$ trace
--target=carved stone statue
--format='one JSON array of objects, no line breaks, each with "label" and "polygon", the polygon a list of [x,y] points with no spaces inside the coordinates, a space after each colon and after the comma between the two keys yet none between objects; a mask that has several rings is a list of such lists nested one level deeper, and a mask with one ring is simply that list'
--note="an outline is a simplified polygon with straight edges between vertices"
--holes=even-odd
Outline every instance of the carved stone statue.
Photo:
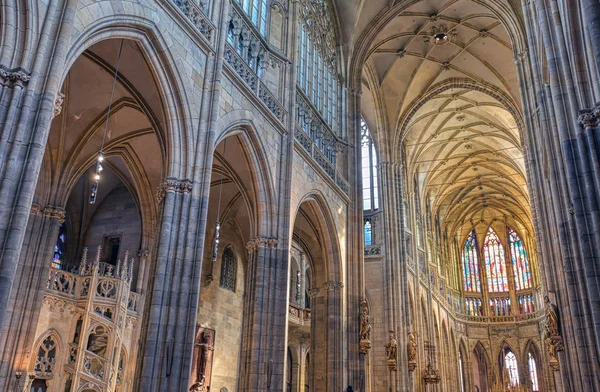
[{"label": "carved stone statue", "polygon": [[372,327],[371,317],[369,313],[368,303],[364,299],[361,303],[360,329],[360,353],[367,354],[369,349],[371,348],[370,335]]},{"label": "carved stone statue", "polygon": [[212,364],[214,345],[214,330],[198,325],[196,333],[196,340],[194,350],[194,356],[192,374],[192,379],[194,383],[190,388],[190,392],[206,392],[210,390],[212,369]]},{"label": "carved stone statue", "polygon": [[408,334],[407,351],[408,365],[409,371],[413,371],[416,367],[417,363],[416,358],[417,360],[417,345],[415,336],[413,332],[409,332]]},{"label": "carved stone statue", "polygon": [[559,316],[558,309],[555,305],[551,303],[548,296],[544,296],[546,315],[545,332],[546,336],[551,337],[561,336],[561,331],[560,320]]},{"label": "carved stone statue", "polygon": [[548,353],[550,367],[554,370],[559,370],[559,364],[557,356],[557,351],[564,351],[564,343],[561,334],[561,329],[560,318],[557,306],[551,303],[548,296],[544,297],[546,315],[546,319],[544,327],[544,341],[547,353]]},{"label": "carved stone statue", "polygon": [[386,350],[387,364],[389,369],[394,371],[396,370],[397,356],[397,342],[394,330],[389,330],[389,342],[385,345]]},{"label": "carved stone statue", "polygon": [[200,381],[197,382],[192,385],[189,390],[191,392],[207,392],[207,388],[205,384],[205,377],[203,376]]}]

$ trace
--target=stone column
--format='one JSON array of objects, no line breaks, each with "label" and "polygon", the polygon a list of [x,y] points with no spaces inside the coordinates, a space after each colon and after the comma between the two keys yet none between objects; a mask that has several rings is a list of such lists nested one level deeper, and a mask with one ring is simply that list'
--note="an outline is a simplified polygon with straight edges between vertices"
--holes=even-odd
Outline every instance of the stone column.
[{"label": "stone column", "polygon": [[278,249],[278,240],[269,238],[257,238],[248,242],[247,247],[249,253],[242,343],[242,372],[240,382],[240,391],[249,392],[280,391],[285,383],[284,371],[287,343],[286,339],[288,306],[287,299],[287,285],[289,261],[289,249]]},{"label": "stone column", "polygon": [[[146,324],[146,336],[140,384],[140,390],[149,391],[175,390],[180,391],[187,390],[193,346],[193,341],[187,342],[185,337],[195,332],[196,312],[190,305],[197,304],[197,299],[191,297],[200,282],[191,281],[194,275],[189,269],[195,263],[199,263],[188,252],[187,238],[189,227],[194,227],[190,220],[193,213],[191,206],[192,198],[191,194],[192,186],[191,181],[168,178],[163,185],[159,194],[162,204],[162,218],[156,258],[156,266],[153,272],[148,295],[150,304],[145,310]],[[182,295],[187,298],[188,303],[181,300]],[[191,321],[186,317],[191,317]]]},{"label": "stone column", "polygon": [[67,35],[73,23],[75,4],[57,0],[48,7],[44,20],[38,25],[42,31],[32,28],[30,15],[16,11],[9,5],[3,8],[5,25],[5,35],[0,51],[0,335],[4,324],[4,319],[8,312],[7,307],[25,235],[32,202],[41,166],[55,103],[62,79],[66,49],[70,43],[68,39],[57,39]]},{"label": "stone column", "polygon": [[60,226],[64,221],[65,213],[63,209],[49,206],[41,210],[37,204],[31,207],[31,214],[28,223],[23,246],[19,261],[4,323],[4,332],[0,337],[0,390],[9,390],[10,383],[14,382],[14,372],[19,370],[26,374],[30,361],[31,349],[35,338],[35,334],[42,305],[43,295],[48,279],[48,274]]}]

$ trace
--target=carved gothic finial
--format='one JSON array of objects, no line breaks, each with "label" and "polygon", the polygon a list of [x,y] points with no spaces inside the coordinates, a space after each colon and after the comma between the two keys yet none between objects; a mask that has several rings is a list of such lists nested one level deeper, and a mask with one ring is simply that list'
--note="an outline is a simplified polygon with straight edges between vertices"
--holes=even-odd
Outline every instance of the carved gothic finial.
[{"label": "carved gothic finial", "polygon": [[122,275],[122,264],[120,259],[118,259],[117,262],[115,270],[115,274],[117,277],[121,277]]},{"label": "carved gothic finial", "polygon": [[127,272],[127,281],[129,285],[131,284],[133,277],[133,273],[134,261],[136,261],[132,258],[130,261],[129,266],[129,268]]},{"label": "carved gothic finial", "polygon": [[96,272],[100,262],[101,256],[102,247],[99,245],[96,252],[95,258],[93,263],[93,267],[96,271],[94,272]]},{"label": "carved gothic finial", "polygon": [[84,246],[83,250],[79,268],[79,271],[80,275],[84,275],[86,273],[87,265],[87,258],[88,248]]}]

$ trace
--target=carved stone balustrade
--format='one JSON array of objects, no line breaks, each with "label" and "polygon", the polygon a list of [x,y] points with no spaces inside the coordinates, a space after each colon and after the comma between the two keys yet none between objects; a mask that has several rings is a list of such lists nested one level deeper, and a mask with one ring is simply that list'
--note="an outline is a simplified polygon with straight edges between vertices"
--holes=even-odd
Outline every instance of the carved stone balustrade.
[{"label": "carved stone balustrade", "polygon": [[288,316],[289,321],[293,323],[301,326],[305,325],[309,326],[311,319],[311,313],[310,309],[306,308],[302,308],[291,304],[289,304],[288,311],[289,318]]}]

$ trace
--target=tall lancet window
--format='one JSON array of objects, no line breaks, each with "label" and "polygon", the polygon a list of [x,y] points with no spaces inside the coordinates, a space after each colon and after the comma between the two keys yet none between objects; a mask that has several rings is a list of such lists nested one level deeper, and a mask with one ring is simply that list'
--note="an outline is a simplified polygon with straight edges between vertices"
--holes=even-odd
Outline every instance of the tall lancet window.
[{"label": "tall lancet window", "polygon": [[477,242],[475,232],[473,229],[469,236],[465,241],[462,254],[464,278],[464,288],[465,292],[481,292],[481,284],[478,260],[477,251]]},{"label": "tall lancet window", "polygon": [[490,227],[485,238],[483,252],[484,253],[488,287],[489,292],[504,292],[508,291],[508,282],[504,251],[503,247],[495,231]]},{"label": "tall lancet window", "polygon": [[536,362],[531,352],[529,352],[528,355],[528,361],[530,377],[531,384],[532,390],[534,392],[538,392],[539,390],[539,386],[537,370]]},{"label": "tall lancet window", "polygon": [[64,265],[64,256],[66,245],[66,234],[65,223],[61,223],[59,230],[59,234],[55,246],[54,253],[51,267],[59,269],[63,269]]},{"label": "tall lancet window", "polygon": [[364,211],[370,211],[379,209],[379,196],[377,170],[378,161],[375,146],[371,137],[369,129],[364,119],[361,119],[361,131],[362,137],[361,142],[362,164],[363,198],[363,207]]},{"label": "tall lancet window", "polygon": [[515,386],[519,385],[518,367],[516,357],[512,351],[508,351],[504,358],[504,363],[506,371],[508,375],[508,380],[504,380],[509,382],[511,386]]},{"label": "tall lancet window", "polygon": [[235,257],[233,250],[231,246],[227,246],[223,252],[220,279],[220,287],[235,292],[237,272],[237,265]]},{"label": "tall lancet window", "polygon": [[508,231],[511,255],[513,270],[514,270],[515,284],[516,290],[521,290],[528,289],[532,287],[531,273],[527,255],[522,241],[515,231],[511,227]]}]

